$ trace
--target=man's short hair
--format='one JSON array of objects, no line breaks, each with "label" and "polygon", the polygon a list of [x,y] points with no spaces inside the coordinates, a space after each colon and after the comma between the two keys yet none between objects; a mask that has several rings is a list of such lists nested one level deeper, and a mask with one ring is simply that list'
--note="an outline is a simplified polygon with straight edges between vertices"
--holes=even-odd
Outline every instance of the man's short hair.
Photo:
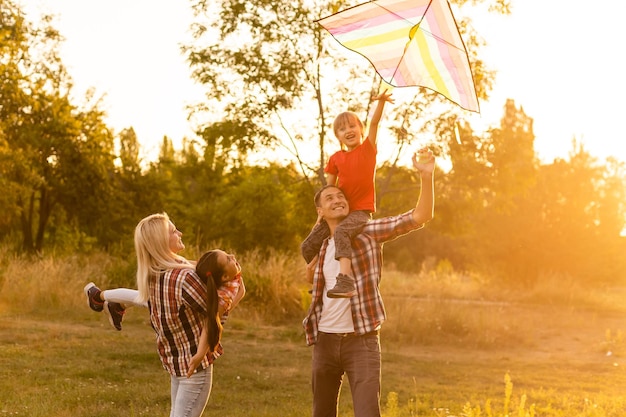
[{"label": "man's short hair", "polygon": [[320,207],[321,205],[320,201],[322,192],[327,189],[330,188],[335,188],[342,192],[343,193],[345,197],[345,193],[338,186],[330,184],[327,184],[317,191],[314,197],[314,202],[316,207]]}]

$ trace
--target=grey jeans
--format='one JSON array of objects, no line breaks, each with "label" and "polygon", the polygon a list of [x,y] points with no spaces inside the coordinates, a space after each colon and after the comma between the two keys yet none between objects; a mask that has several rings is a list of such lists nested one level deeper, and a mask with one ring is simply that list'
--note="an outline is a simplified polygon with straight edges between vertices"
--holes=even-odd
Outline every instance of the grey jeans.
[{"label": "grey jeans", "polygon": [[320,332],[313,348],[312,378],[313,400],[313,417],[336,417],[338,410],[338,401],[344,373],[347,375],[352,396],[355,417],[380,417],[381,357],[379,338],[379,334],[371,334],[362,336],[329,334]]},{"label": "grey jeans", "polygon": [[[367,211],[362,211],[358,210],[349,213],[347,217],[337,226],[334,237],[336,250],[335,253],[335,259],[344,258],[351,258],[352,251],[351,240],[362,231],[363,227],[371,219],[371,214]],[[316,225],[301,245],[302,255],[307,263],[311,262],[319,252],[323,242],[330,234],[327,222],[323,221],[320,224]]]},{"label": "grey jeans", "polygon": [[208,367],[195,373],[189,378],[185,376],[171,376],[171,406],[170,417],[200,417],[204,410],[208,401],[212,385],[212,376],[213,364]]}]

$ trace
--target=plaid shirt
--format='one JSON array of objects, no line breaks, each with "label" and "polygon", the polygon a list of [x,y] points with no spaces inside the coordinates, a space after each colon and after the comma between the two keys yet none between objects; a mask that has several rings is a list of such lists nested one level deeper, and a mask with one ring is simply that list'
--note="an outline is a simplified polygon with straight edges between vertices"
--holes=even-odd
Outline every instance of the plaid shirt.
[{"label": "plaid shirt", "polygon": [[239,273],[235,278],[229,281],[223,283],[217,290],[219,305],[223,307],[226,315],[228,314],[231,309],[232,304],[239,291],[242,281],[242,277]]},{"label": "plaid shirt", "polygon": [[[355,275],[357,295],[350,299],[352,317],[356,335],[364,334],[378,329],[387,318],[379,288],[383,259],[382,255],[383,243],[423,227],[423,224],[418,224],[413,221],[412,210],[403,214],[369,221],[360,234],[355,237],[352,242],[352,269]],[[307,345],[315,344],[317,340],[319,320],[321,316],[325,281],[322,268],[328,242],[328,238],[322,246],[315,271],[313,283],[312,301],[307,316],[303,322]]]},{"label": "plaid shirt", "polygon": [[[157,347],[163,367],[172,375],[179,376],[185,376],[189,361],[197,350],[202,328],[201,314],[206,314],[206,306],[207,290],[206,286],[199,278],[193,269],[174,269],[161,274],[157,279],[150,282],[150,289],[149,303],[151,324],[157,335]],[[211,363],[208,354],[202,362],[199,368],[204,369]]]}]

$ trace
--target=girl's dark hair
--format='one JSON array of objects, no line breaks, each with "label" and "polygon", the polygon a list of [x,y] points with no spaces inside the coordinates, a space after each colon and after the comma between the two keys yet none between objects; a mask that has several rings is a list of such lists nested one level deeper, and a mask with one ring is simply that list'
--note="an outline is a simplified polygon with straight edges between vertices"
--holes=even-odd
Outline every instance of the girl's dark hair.
[{"label": "girl's dark hair", "polygon": [[213,281],[213,285],[217,288],[222,284],[221,280],[225,272],[223,266],[218,264],[218,254],[222,252],[218,250],[213,250],[206,252],[201,256],[196,265],[196,271],[202,280],[207,280],[209,279]]},{"label": "girl's dark hair", "polygon": [[196,272],[202,281],[206,283],[207,289],[207,308],[208,318],[207,323],[208,329],[208,342],[211,352],[215,350],[220,341],[222,332],[222,327],[219,315],[218,308],[219,304],[217,290],[218,286],[221,285],[221,278],[224,272],[223,267],[217,264],[218,251],[212,250],[203,254],[196,264]]}]

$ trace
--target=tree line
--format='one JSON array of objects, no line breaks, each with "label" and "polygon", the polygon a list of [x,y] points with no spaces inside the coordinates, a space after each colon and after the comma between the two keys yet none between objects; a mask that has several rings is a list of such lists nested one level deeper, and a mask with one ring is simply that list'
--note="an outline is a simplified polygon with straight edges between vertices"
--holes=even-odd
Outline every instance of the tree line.
[{"label": "tree line", "polygon": [[[203,247],[215,243],[236,251],[273,250],[296,252],[316,218],[312,197],[324,181],[321,173],[329,150],[337,146],[327,132],[333,113],[347,106],[367,116],[369,99],[377,91],[379,80],[366,70],[348,66],[352,81],[327,87],[329,72],[319,66],[346,67],[313,23],[310,2],[297,1],[277,6],[275,2],[225,2],[213,22],[197,25],[197,43],[183,47],[197,81],[207,88],[207,100],[192,110],[199,120],[195,139],[184,139],[182,149],[174,149],[171,138],[163,137],[158,158],[150,162],[140,160],[140,143],[132,127],[116,132],[108,125],[94,90],[79,101],[71,98],[72,81],[57,52],[62,39],[49,17],[38,23],[29,22],[13,1],[0,0],[0,177],[1,233],[3,242],[21,253],[128,249],[132,244],[132,232],[138,220],[151,213],[166,211],[184,233],[187,244]],[[413,206],[420,188],[414,172],[399,162],[424,137],[450,168],[437,170],[435,219],[422,231],[386,245],[386,261],[404,270],[448,266],[508,282],[530,286],[547,275],[589,283],[623,283],[625,262],[626,177],[624,163],[614,160],[599,161],[574,141],[568,157],[542,164],[534,151],[533,120],[512,100],[507,100],[499,126],[479,135],[434,93],[419,89],[415,97],[388,115],[396,156],[380,162],[376,177],[378,217],[402,212]],[[493,76],[478,58],[476,37],[466,31],[479,97],[486,98]],[[291,162],[252,163],[252,157],[279,149],[292,153]],[[240,36],[245,27],[256,35],[243,42],[223,45],[228,36]],[[317,143],[318,155],[311,160],[301,151],[304,143]],[[195,2],[198,17],[213,4]],[[202,38],[212,27],[214,43]],[[303,116],[296,116],[302,108],[310,110]]]}]

